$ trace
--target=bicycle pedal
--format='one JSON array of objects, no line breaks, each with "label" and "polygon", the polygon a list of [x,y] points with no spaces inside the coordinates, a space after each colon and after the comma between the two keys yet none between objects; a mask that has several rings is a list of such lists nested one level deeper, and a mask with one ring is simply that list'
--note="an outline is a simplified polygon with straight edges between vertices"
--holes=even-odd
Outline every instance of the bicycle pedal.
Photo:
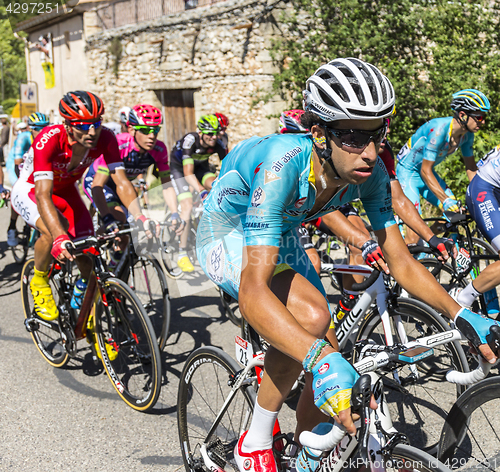
[{"label": "bicycle pedal", "polygon": [[39,324],[37,319],[33,318],[28,318],[24,320],[24,324],[27,331],[31,333],[39,330]]}]

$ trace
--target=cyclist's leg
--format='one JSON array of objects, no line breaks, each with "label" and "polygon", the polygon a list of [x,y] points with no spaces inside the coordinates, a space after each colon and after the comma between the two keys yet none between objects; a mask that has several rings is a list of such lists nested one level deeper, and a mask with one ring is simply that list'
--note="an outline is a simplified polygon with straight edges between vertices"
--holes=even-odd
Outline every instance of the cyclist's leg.
[{"label": "cyclist's leg", "polygon": [[[283,238],[278,267],[270,288],[291,313],[300,325],[319,339],[325,335],[330,322],[330,312],[322,284],[307,255],[299,243],[296,234],[291,232]],[[207,227],[201,219],[198,232],[197,256],[202,267],[208,277],[237,300],[241,273],[243,245],[243,236],[235,232],[207,243]],[[302,370],[301,364],[271,347],[266,354],[265,366],[266,372],[259,390],[258,404],[266,413],[267,417],[277,413]],[[272,431],[273,421],[265,423],[272,426],[263,431],[258,419],[263,417],[254,413],[251,429],[245,440],[254,441],[255,436],[259,436],[261,443],[267,443],[269,448],[272,442]],[[251,450],[255,444],[249,445],[246,441],[243,447]],[[309,409],[316,408],[312,402]],[[291,267],[301,271],[303,276]]]},{"label": "cyclist's leg", "polygon": [[312,240],[308,230],[305,226],[301,226],[297,229],[299,241],[301,245],[304,249],[315,269],[319,275],[321,271],[321,261],[317,251],[312,242]]},{"label": "cyclist's leg", "polygon": [[[421,215],[420,196],[422,193],[424,187],[427,188],[420,176],[417,172],[413,172],[399,165],[397,168],[397,177],[403,191],[406,196],[413,204]],[[419,236],[410,228],[406,226],[405,244],[418,244]]]},{"label": "cyclist's leg", "polygon": [[192,272],[194,268],[187,254],[187,246],[191,225],[191,212],[193,205],[193,197],[188,183],[184,177],[182,164],[171,161],[172,185],[177,195],[177,199],[180,206],[180,216],[185,222],[185,226],[183,231],[180,236],[179,247],[179,251],[177,263],[183,272]]},{"label": "cyclist's leg", "polygon": [[200,181],[203,187],[208,191],[210,191],[212,187],[212,185],[216,177],[214,173],[210,171],[208,161],[202,163],[199,170],[197,170],[196,174],[201,174],[200,177],[201,177]]}]

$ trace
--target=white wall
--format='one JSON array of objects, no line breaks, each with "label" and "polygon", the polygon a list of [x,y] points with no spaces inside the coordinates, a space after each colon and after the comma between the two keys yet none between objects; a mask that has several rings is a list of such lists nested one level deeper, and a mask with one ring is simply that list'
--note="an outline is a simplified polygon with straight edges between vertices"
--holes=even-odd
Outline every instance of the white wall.
[{"label": "white wall", "polygon": [[45,89],[44,72],[41,65],[41,52],[33,46],[29,49],[28,77],[38,84],[38,97],[39,111],[46,113],[57,112],[58,104],[63,95],[69,91],[76,90],[88,90],[88,78],[86,57],[84,52],[85,42],[83,27],[83,15],[78,15],[53,25],[39,29],[29,34],[29,41],[33,44],[37,43],[39,36],[51,33],[53,46],[53,59],[55,78],[55,87],[51,89]]}]

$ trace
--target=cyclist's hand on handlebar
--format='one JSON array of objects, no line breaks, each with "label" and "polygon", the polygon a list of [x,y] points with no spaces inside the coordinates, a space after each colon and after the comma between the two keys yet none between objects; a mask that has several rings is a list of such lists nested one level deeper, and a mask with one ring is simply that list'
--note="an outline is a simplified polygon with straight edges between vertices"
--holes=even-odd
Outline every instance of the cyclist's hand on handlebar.
[{"label": "cyclist's hand on handlebar", "polygon": [[116,232],[119,230],[119,222],[110,212],[102,217],[103,225],[104,228],[107,233]]},{"label": "cyclist's hand on handlebar", "polygon": [[443,211],[446,211],[459,212],[459,206],[458,201],[453,198],[449,197],[439,204],[439,208]]},{"label": "cyclist's hand on handlebar", "polygon": [[52,256],[61,263],[65,263],[67,259],[71,261],[75,260],[75,256],[72,254],[72,250],[75,248],[73,243],[67,234],[62,234],[56,238],[53,242],[51,252]]},{"label": "cyclist's hand on handlebar", "polygon": [[441,253],[442,257],[438,257],[439,260],[444,260],[446,261],[449,257],[451,253],[455,259],[458,254],[453,240],[445,238],[440,238],[435,235],[429,239],[428,243],[430,247],[437,250]]},{"label": "cyclist's hand on handlebar", "polygon": [[371,240],[366,241],[361,248],[363,258],[367,264],[376,269],[387,274],[391,273],[384,259],[384,256],[378,244],[375,240],[369,239]]},{"label": "cyclist's hand on handlebar", "polygon": [[347,432],[351,435],[356,434],[356,428],[350,411],[352,388],[359,376],[355,369],[337,352],[332,352],[321,359],[315,364],[311,371],[313,375],[313,393],[315,405],[325,414],[333,417],[346,428]]},{"label": "cyclist's hand on handlebar", "polygon": [[171,214],[170,221],[171,229],[178,235],[182,234],[183,231],[185,227],[185,221],[181,218],[177,212]]},{"label": "cyclist's hand on handlebar", "polygon": [[141,215],[136,219],[141,221],[147,238],[150,239],[154,236],[159,237],[160,233],[160,226],[159,222],[153,219],[148,218],[143,215]]},{"label": "cyclist's hand on handlebar", "polygon": [[482,316],[471,311],[466,308],[462,308],[455,317],[454,321],[456,326],[461,332],[472,344],[475,348],[488,362],[493,363],[497,360],[500,352],[500,323],[487,317]]}]

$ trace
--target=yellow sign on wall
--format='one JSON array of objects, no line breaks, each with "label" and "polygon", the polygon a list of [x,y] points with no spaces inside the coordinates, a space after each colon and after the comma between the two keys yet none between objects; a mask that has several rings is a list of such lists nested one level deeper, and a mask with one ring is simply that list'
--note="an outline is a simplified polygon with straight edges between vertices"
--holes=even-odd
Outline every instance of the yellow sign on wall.
[{"label": "yellow sign on wall", "polygon": [[22,103],[21,105],[19,101],[14,107],[11,113],[12,118],[16,118],[20,119],[25,116],[28,116],[37,111],[36,108],[36,104],[30,103]]},{"label": "yellow sign on wall", "polygon": [[52,63],[48,62],[44,62],[41,64],[44,71],[45,77],[45,87],[46,89],[50,89],[54,87],[55,85],[55,81],[54,68]]}]

